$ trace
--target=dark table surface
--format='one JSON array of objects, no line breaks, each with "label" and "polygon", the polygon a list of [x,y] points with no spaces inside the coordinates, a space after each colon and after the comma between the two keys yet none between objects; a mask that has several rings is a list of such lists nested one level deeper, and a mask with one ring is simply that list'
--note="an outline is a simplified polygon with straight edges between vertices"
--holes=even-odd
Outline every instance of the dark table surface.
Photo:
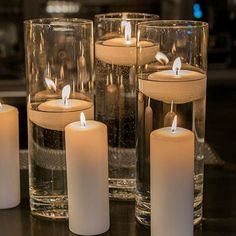
[{"label": "dark table surface", "polygon": [[[218,161],[217,164],[205,164],[205,171],[204,196],[204,218],[202,224],[195,229],[194,236],[236,236],[236,171],[225,168],[224,162]],[[51,221],[39,219],[34,217],[30,214],[28,194],[27,193],[27,187],[24,183],[22,186],[22,200],[20,205],[16,208],[5,210],[0,210],[0,236],[48,236],[46,235],[54,236],[75,235],[68,230],[68,221]],[[110,230],[103,236],[146,236],[150,235],[150,230],[137,223],[134,216],[134,202],[110,202],[110,209],[111,223]],[[27,170],[23,170],[21,173],[21,181],[27,182]]]}]

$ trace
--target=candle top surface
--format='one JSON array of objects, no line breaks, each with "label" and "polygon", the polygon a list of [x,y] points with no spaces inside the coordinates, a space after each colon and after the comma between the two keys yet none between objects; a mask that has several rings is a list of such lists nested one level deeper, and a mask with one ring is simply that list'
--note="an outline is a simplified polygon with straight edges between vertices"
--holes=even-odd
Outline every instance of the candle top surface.
[{"label": "candle top surface", "polygon": [[90,120],[86,120],[86,124],[85,125],[80,121],[74,122],[68,125],[67,124],[67,128],[75,131],[84,132],[91,130],[92,130],[96,129],[100,127],[105,127],[106,129],[106,125],[103,123],[98,121]]},{"label": "candle top surface", "polygon": [[[124,39],[126,38],[121,37],[119,38],[114,38],[103,41],[102,44],[104,46],[109,46],[122,47],[126,46],[127,47],[136,47],[136,38],[133,37],[129,40]],[[145,41],[140,41],[139,44],[144,47],[147,47],[155,45],[151,42]]]},{"label": "candle top surface", "polygon": [[92,106],[92,103],[87,101],[76,99],[68,99],[68,103],[66,105],[63,100],[64,99],[58,99],[54,100],[51,100],[40,104],[38,108],[41,111],[55,112],[68,111],[76,111],[88,109]]},{"label": "candle top surface", "polygon": [[192,81],[204,79],[206,78],[206,75],[202,73],[194,71],[188,70],[183,70],[185,69],[178,71],[178,74],[177,74],[172,70],[166,70],[155,72],[151,74],[148,76],[148,80],[158,81],[165,82],[179,82],[183,81],[184,82],[188,81]]},{"label": "candle top surface", "polygon": [[163,140],[165,139],[169,140],[171,138],[174,142],[176,139],[176,141],[184,139],[188,139],[190,137],[194,137],[194,135],[192,131],[181,127],[177,127],[175,131],[172,131],[172,127],[165,127],[163,128],[162,128],[155,130],[151,133],[152,138],[155,139],[159,139]]},{"label": "candle top surface", "polygon": [[18,111],[17,110],[17,108],[13,106],[5,104],[1,104],[0,107],[0,113],[5,113],[10,112],[14,110]]}]

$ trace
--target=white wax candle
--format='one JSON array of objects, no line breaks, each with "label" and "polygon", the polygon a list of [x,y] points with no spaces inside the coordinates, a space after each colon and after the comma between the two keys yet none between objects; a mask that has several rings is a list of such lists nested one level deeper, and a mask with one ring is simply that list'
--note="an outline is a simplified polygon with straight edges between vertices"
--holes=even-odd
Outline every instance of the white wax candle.
[{"label": "white wax candle", "polygon": [[[113,39],[109,39],[102,42],[96,42],[95,45],[95,57],[100,60],[106,63],[111,64],[119,65],[132,66],[136,64],[136,38],[132,38],[128,41],[124,38],[111,38]],[[147,41],[140,41],[140,45],[142,46],[142,56],[139,61],[139,64],[142,65],[150,62],[155,59],[155,56],[158,50],[159,50],[159,46]]]},{"label": "white wax candle", "polygon": [[[44,128],[49,129],[61,131],[63,131],[66,125],[73,122],[78,121],[80,116],[81,112],[85,113],[87,118],[93,120],[94,118],[94,107],[92,102],[85,101],[81,100],[74,101],[70,103],[70,99],[68,102],[69,106],[66,108],[63,106],[67,106],[58,101],[59,100],[52,100],[44,103],[52,102],[48,104],[50,105],[44,104],[39,105],[39,110],[35,110],[30,107],[29,106],[28,111],[29,119],[36,124]],[[58,106],[55,105],[57,104]]]},{"label": "white wax candle", "polygon": [[[61,108],[63,107],[58,107],[58,111],[56,108],[53,112],[50,108],[49,110],[51,111],[39,110],[35,110],[30,107],[28,108],[28,112],[29,118],[32,122],[46,129],[50,129],[54,130],[63,131],[66,125],[79,120],[80,114],[83,111],[88,119],[93,120],[94,118],[94,107],[92,103],[93,102],[87,102],[85,101],[79,100],[76,102],[77,106],[75,107],[69,107],[68,110]],[[81,101],[81,106],[79,105]],[[43,107],[45,106],[44,104]]]},{"label": "white wax candle", "polygon": [[206,92],[206,75],[199,72],[186,70],[180,70],[178,75],[171,70],[165,70],[150,74],[146,80],[139,79],[139,85],[140,91],[144,93],[145,95],[157,100],[163,101],[170,104],[172,100],[176,103],[186,103],[192,101],[197,100],[205,96]]},{"label": "white wax candle", "polygon": [[177,128],[173,133],[171,127],[165,127],[152,132],[150,138],[150,156],[151,192],[151,235],[156,236],[188,236],[193,235],[193,210],[194,188],[193,182],[194,176],[194,135],[192,131],[182,128]]},{"label": "white wax candle", "polygon": [[83,111],[86,115],[88,119],[94,119],[94,110],[93,103],[88,101],[77,99],[69,99],[70,91],[70,86],[68,85],[63,88],[62,94],[62,98],[48,101],[42,103],[38,106],[37,110],[32,108],[31,106],[28,107],[28,111],[29,119],[36,124],[44,128],[56,130],[63,131],[66,125],[72,122],[79,120],[80,114]]},{"label": "white wax candle", "polygon": [[11,208],[17,206],[20,202],[20,177],[19,154],[19,134],[18,115],[18,111],[15,107],[3,104],[0,108],[0,153],[1,151],[0,160],[0,209]]},{"label": "white wax candle", "polygon": [[94,235],[106,232],[109,228],[109,206],[108,183],[108,154],[107,131],[107,127],[102,123],[95,121],[87,121],[85,126],[83,122],[74,122],[65,127],[66,149],[67,175],[68,191],[69,217],[69,227],[72,232],[82,235]]}]

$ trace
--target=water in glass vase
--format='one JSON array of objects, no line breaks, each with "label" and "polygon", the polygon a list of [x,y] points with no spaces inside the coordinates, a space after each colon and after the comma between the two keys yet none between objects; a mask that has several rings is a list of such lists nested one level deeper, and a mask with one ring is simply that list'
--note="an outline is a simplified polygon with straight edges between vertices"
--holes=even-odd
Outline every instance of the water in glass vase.
[{"label": "water in glass vase", "polygon": [[136,95],[135,80],[135,66],[110,65],[97,59],[95,60],[96,70],[96,119],[106,124],[108,128],[109,158],[109,191],[111,199],[120,200],[134,200],[134,196],[136,184],[136,162],[135,139],[135,99]]},{"label": "water in glass vase", "polygon": [[[66,165],[64,139],[64,131],[60,131],[46,128],[40,125],[39,125],[42,112],[37,110],[37,109],[27,111],[29,112],[28,130],[29,128],[29,138],[28,142],[29,150],[29,155],[30,197],[30,205],[32,214],[40,217],[44,217],[52,219],[64,219],[68,217],[67,187],[66,176]],[[36,121],[34,121],[34,117],[38,117]],[[33,114],[33,116],[29,115]]]},{"label": "water in glass vase", "polygon": [[194,224],[198,224],[202,217],[203,186],[204,150],[205,110],[205,97],[192,101],[180,104],[168,103],[153,99],[138,91],[137,124],[137,135],[138,139],[137,148],[137,156],[138,160],[137,171],[137,182],[136,205],[136,219],[142,224],[149,226],[150,224],[150,209],[151,211],[150,199],[150,137],[149,139],[151,131],[157,129],[167,126],[171,126],[174,116],[178,115],[178,126],[194,131],[195,137],[195,148],[194,179]]}]

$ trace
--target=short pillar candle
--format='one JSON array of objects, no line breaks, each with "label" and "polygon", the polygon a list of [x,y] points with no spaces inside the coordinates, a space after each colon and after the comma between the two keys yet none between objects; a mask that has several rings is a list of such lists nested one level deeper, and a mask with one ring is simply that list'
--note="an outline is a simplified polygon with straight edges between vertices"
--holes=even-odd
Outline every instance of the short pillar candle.
[{"label": "short pillar candle", "polygon": [[4,104],[0,104],[0,148],[1,152],[0,159],[0,209],[4,209],[11,208],[17,206],[20,202],[20,176],[19,153],[19,136],[18,115],[18,111],[15,107],[8,105]]}]

